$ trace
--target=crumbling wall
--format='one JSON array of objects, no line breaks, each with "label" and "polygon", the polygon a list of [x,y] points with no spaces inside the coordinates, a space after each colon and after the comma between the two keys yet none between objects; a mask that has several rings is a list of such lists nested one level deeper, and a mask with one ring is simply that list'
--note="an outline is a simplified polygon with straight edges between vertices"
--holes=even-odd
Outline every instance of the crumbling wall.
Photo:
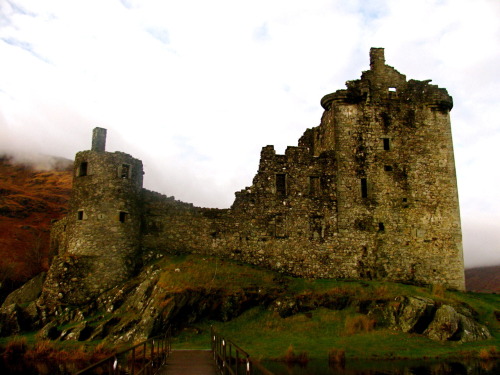
[{"label": "crumbling wall", "polygon": [[225,256],[300,276],[317,277],[381,279],[419,283],[440,283],[459,289],[464,289],[460,222],[449,113],[454,103],[446,91],[426,81],[407,80],[405,76],[385,63],[383,49],[371,49],[370,71],[363,72],[361,79],[347,82],[347,88],[325,96],[320,102],[325,110],[319,126],[306,130],[296,147],[288,147],[284,155],[277,155],[272,145],[262,148],[259,168],[252,185],[236,193],[236,199],[230,210],[215,210],[209,211],[165,199],[147,200],[146,229],[143,244],[147,247],[160,247],[174,251],[188,251]]},{"label": "crumbling wall", "polygon": [[[47,280],[64,280],[48,294],[73,302],[101,291],[126,278],[140,262],[137,250],[142,249],[142,260],[163,252],[208,254],[238,260],[302,277],[373,279],[429,284],[437,283],[464,290],[463,259],[460,220],[449,112],[454,104],[446,90],[424,81],[407,80],[405,76],[385,63],[383,48],[371,49],[370,70],[362,73],[361,79],[346,82],[347,88],[327,95],[320,100],[324,110],[320,125],[306,130],[295,147],[288,147],[284,155],[276,154],[273,146],[263,147],[259,167],[251,186],[239,191],[231,208],[226,210],[200,208],[142,188],[142,163],[126,154],[104,152],[103,129],[94,133],[93,149],[77,154],[75,165],[75,182],[69,216],[54,229],[53,247],[59,251]],[[84,293],[74,286],[79,283],[89,291]]]}]

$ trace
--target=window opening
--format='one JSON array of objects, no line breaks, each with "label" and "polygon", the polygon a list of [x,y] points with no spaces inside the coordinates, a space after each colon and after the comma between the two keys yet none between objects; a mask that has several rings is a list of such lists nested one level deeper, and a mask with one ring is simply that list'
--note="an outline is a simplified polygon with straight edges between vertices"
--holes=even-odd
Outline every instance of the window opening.
[{"label": "window opening", "polygon": [[380,222],[379,221],[378,227],[379,225],[379,232],[384,232],[385,230],[385,228],[384,223]]},{"label": "window opening", "polygon": [[281,196],[285,196],[287,195],[286,186],[286,174],[276,174],[276,191],[277,195]]},{"label": "window opening", "polygon": [[278,214],[280,215],[276,215],[275,220],[275,237],[278,238],[285,238],[286,236],[286,223],[284,215]]},{"label": "window opening", "polygon": [[385,151],[389,151],[391,148],[390,139],[388,138],[382,138],[383,142],[383,148]]},{"label": "window opening", "polygon": [[394,87],[389,87],[388,90],[390,92],[395,92],[398,90]]},{"label": "window opening", "polygon": [[362,198],[367,198],[368,196],[368,190],[367,179],[365,178],[361,178],[361,194]]},{"label": "window opening", "polygon": [[384,168],[384,170],[389,172],[392,171],[393,171],[393,167],[389,165],[385,165]]},{"label": "window opening", "polygon": [[125,179],[129,179],[130,177],[130,172],[131,166],[128,164],[122,164],[120,172],[120,178]]},{"label": "window opening", "polygon": [[310,176],[309,181],[309,194],[312,196],[318,196],[320,193],[321,188],[320,185],[320,181],[319,177],[315,176]]},{"label": "window opening", "polygon": [[325,236],[325,232],[324,217],[322,216],[313,216],[311,217],[310,218],[310,238],[313,240],[323,240]]},{"label": "window opening", "polygon": [[79,177],[83,176],[87,176],[88,172],[88,163],[86,162],[81,162],[79,167],[78,174]]},{"label": "window opening", "polygon": [[119,214],[119,221],[123,223],[127,221],[128,217],[128,213],[126,212],[120,211]]},{"label": "window opening", "polygon": [[84,218],[84,212],[83,210],[79,210],[77,213],[77,220],[83,220]]}]

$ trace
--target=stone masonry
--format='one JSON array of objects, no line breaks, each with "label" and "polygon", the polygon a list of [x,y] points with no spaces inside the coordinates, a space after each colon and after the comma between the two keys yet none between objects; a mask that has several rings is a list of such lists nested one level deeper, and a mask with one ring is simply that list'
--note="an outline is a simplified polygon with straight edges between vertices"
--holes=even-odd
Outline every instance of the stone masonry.
[{"label": "stone masonry", "polygon": [[388,280],[424,284],[441,284],[460,290],[464,290],[464,274],[459,206],[449,112],[454,104],[446,90],[426,81],[406,80],[406,76],[385,63],[383,48],[372,48],[370,52],[370,70],[363,72],[360,79],[346,82],[347,88],[324,96],[321,101],[324,112],[319,126],[306,130],[296,147],[288,147],[284,155],[277,154],[272,146],[263,147],[258,171],[251,186],[239,191],[231,209],[209,209],[196,207],[142,188],[142,162],[122,152],[105,152],[106,129],[94,129],[92,150],[76,154],[73,195],[69,215],[55,225],[52,234],[52,248],[58,253],[49,272],[44,292],[46,297],[73,304],[83,303],[130,276],[148,254],[171,252],[213,255],[237,260],[302,277]]}]

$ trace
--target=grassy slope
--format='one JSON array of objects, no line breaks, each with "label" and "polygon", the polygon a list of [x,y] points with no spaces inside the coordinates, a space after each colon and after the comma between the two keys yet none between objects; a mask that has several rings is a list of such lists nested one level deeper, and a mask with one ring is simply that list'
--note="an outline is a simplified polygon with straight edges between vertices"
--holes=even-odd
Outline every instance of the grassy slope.
[{"label": "grassy slope", "polygon": [[[300,313],[283,319],[269,308],[255,307],[229,322],[203,321],[195,325],[196,329],[186,329],[177,336],[174,344],[175,348],[208,348],[210,326],[212,325],[225,336],[249,352],[252,356],[264,358],[278,358],[283,356],[289,346],[293,346],[296,352],[307,351],[310,358],[325,358],[329,349],[333,348],[344,349],[348,358],[412,358],[475,355],[481,350],[500,346],[500,326],[494,315],[494,310],[500,308],[500,296],[492,294],[464,293],[392,283],[325,280],[307,280],[287,277],[271,272],[226,261],[186,256],[184,257],[170,257],[161,261],[165,266],[162,282],[176,289],[205,287],[218,288],[228,287],[233,293],[241,287],[256,286],[263,289],[270,288],[278,283],[291,295],[306,293],[325,292],[355,296],[360,299],[379,298],[389,298],[401,295],[416,295],[428,297],[444,302],[465,303],[473,307],[477,311],[480,321],[488,326],[494,337],[488,341],[460,344],[449,342],[436,342],[418,334],[410,334],[382,329],[353,333],[349,323],[358,315],[353,308],[338,311],[320,308],[308,313]],[[179,268],[181,272],[173,272],[174,268]]]}]

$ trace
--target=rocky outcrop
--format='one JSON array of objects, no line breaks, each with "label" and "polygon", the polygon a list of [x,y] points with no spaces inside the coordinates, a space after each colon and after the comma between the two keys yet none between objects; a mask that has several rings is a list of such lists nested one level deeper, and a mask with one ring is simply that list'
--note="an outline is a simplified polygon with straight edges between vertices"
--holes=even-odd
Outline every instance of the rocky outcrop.
[{"label": "rocky outcrop", "polygon": [[467,316],[458,312],[452,307],[448,305],[443,305],[436,309],[434,318],[424,332],[425,335],[434,340],[443,341],[454,341],[463,342],[476,341],[490,338],[491,336],[487,328],[475,322],[471,316]]},{"label": "rocky outcrop", "polygon": [[[268,304],[267,299],[276,292],[255,287],[243,288],[230,293],[226,290],[201,287],[193,289],[173,290],[162,283],[161,275],[163,271],[156,264],[144,268],[140,275],[133,279],[100,295],[94,302],[84,307],[58,311],[56,319],[48,320],[38,335],[44,338],[66,340],[104,340],[111,343],[134,342],[142,340],[162,331],[169,325],[176,327],[182,327],[205,318],[227,321],[239,315],[246,310],[260,304]],[[58,330],[63,325],[65,330]]]},{"label": "rocky outcrop", "polygon": [[465,342],[483,340],[492,337],[487,328],[476,321],[473,316],[473,310],[467,306],[453,306],[437,302],[429,298],[401,296],[396,298],[392,301],[378,301],[369,305],[367,309],[367,314],[375,319],[378,325],[405,332],[422,334],[433,340],[440,341],[450,341]]},{"label": "rocky outcrop", "polygon": [[473,309],[465,304],[445,304],[434,299],[418,296],[399,296],[395,298],[359,297],[352,290],[337,288],[333,291],[292,293],[288,288],[286,280],[276,279],[274,283],[256,283],[241,287],[219,284],[212,286],[205,284],[187,287],[171,284],[173,275],[179,275],[180,270],[173,267],[166,269],[159,263],[145,266],[137,276],[120,285],[102,293],[87,305],[52,305],[42,296],[29,303],[26,296],[36,296],[35,288],[29,293],[18,291],[9,296],[7,301],[16,302],[0,308],[0,334],[4,336],[17,334],[27,330],[39,330],[38,337],[54,340],[103,340],[109,343],[130,343],[140,341],[161,332],[170,325],[176,330],[205,319],[229,321],[252,307],[260,306],[274,311],[284,318],[300,313],[306,313],[322,307],[333,310],[355,309],[357,313],[365,314],[375,321],[377,327],[424,335],[433,340],[460,342],[482,340],[491,337],[486,327],[478,323]]},{"label": "rocky outcrop", "polygon": [[21,304],[30,302],[36,300],[40,295],[42,291],[43,284],[46,276],[46,272],[42,272],[27,282],[22,286],[18,289],[9,294],[2,305],[2,307],[6,307],[13,304]]}]

